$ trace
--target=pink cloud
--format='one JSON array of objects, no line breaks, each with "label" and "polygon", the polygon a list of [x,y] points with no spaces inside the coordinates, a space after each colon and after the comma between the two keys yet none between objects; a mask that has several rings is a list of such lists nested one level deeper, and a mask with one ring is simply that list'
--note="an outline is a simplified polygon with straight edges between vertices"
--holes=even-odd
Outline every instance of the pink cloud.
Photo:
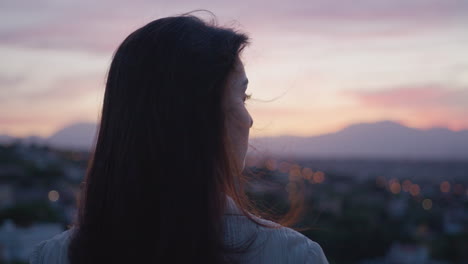
[{"label": "pink cloud", "polygon": [[448,88],[436,85],[422,85],[420,86],[407,86],[388,89],[375,91],[360,91],[346,92],[346,94],[355,98],[365,106],[374,107],[390,107],[413,108],[442,107],[449,108],[462,106],[468,110],[468,106],[466,106],[466,102],[468,102],[468,88],[464,89],[458,89]]},{"label": "pink cloud", "polygon": [[[70,100],[78,98],[83,95],[95,92],[104,92],[105,84],[105,78],[104,74],[96,73],[97,74],[83,75],[79,75],[71,77],[64,77],[56,79],[51,85],[42,89],[27,92],[23,91],[16,91],[14,87],[16,83],[12,83],[12,86],[9,86],[9,93],[0,93],[0,102],[6,103],[13,105],[17,102],[36,103],[45,101],[50,102],[64,100]],[[0,85],[2,82],[1,77],[0,79]]]},{"label": "pink cloud", "polygon": [[115,50],[126,35],[130,33],[136,23],[125,23],[129,21],[121,20],[112,25],[103,24],[102,21],[80,21],[76,24],[70,23],[61,23],[57,20],[57,24],[53,23],[49,25],[45,25],[38,27],[32,27],[16,31],[0,32],[0,42],[4,44],[18,45],[19,44],[26,47],[40,48],[45,49],[59,49],[84,50],[94,52],[103,52],[107,53]]},{"label": "pink cloud", "polygon": [[41,100],[70,100],[75,99],[82,95],[88,94],[94,92],[104,92],[105,84],[105,76],[100,74],[94,74],[96,75],[91,75],[63,78],[56,80],[52,86],[48,89],[34,93],[29,94],[22,97],[23,99],[32,101]]},{"label": "pink cloud", "polygon": [[436,0],[425,0],[407,1],[403,0],[385,1],[366,0],[354,1],[332,1],[321,0],[317,1],[304,1],[300,8],[296,9],[293,14],[304,17],[344,21],[369,21],[400,20],[404,19],[411,20],[424,20],[424,21],[445,19],[457,17],[464,17],[468,12],[468,2],[455,0],[440,1]]},{"label": "pink cloud", "polygon": [[27,123],[39,123],[43,121],[41,120],[39,120],[35,117],[27,116],[29,117],[16,117],[0,116],[0,124],[3,126],[17,125],[21,125]]},{"label": "pink cloud", "polygon": [[439,85],[431,84],[433,85],[407,86],[375,91],[359,91],[345,92],[346,95],[356,99],[360,102],[361,106],[355,107],[367,113],[379,113],[380,119],[385,119],[389,117],[397,117],[406,124],[415,127],[423,128],[444,127],[454,130],[468,129],[468,121],[466,117],[468,114],[468,87],[462,88],[451,88]]},{"label": "pink cloud", "polygon": [[[447,22],[468,17],[468,2],[455,0],[383,1],[368,0],[354,1],[325,0],[284,2],[268,3],[268,12],[264,12],[266,1],[248,3],[249,8],[240,8],[247,0],[221,4],[214,0],[205,0],[197,3],[199,7],[207,7],[223,20],[227,17],[234,17],[249,30],[256,28],[263,31],[272,26],[276,33],[278,28],[299,30],[309,33],[322,35],[326,37],[386,37],[405,36],[438,28],[447,29]],[[66,2],[47,1],[40,5],[33,1],[13,1],[0,9],[0,16],[8,15],[10,27],[0,28],[0,43],[40,48],[79,49],[94,52],[112,52],[123,38],[136,28],[156,18],[194,10],[194,6],[187,2],[179,2],[146,1],[129,4],[124,1],[84,1]],[[370,29],[363,28],[361,22],[374,26],[379,23],[390,23],[391,27],[374,27]],[[357,25],[357,30],[350,30],[352,24]],[[30,20],[30,23],[23,23],[24,20]],[[112,6],[112,12],[108,11]]]}]

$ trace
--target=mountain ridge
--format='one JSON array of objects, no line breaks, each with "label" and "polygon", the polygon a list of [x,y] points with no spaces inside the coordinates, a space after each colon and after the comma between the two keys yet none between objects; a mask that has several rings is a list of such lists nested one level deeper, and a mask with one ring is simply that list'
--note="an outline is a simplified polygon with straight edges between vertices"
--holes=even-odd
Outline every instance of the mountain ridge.
[{"label": "mountain ridge", "polygon": [[[264,153],[270,153],[276,155],[281,155],[301,157],[317,157],[338,158],[342,157],[377,158],[409,158],[432,159],[459,159],[468,160],[468,130],[452,131],[446,128],[421,129],[408,127],[394,121],[384,120],[379,122],[369,123],[358,123],[352,124],[338,131],[330,133],[305,137],[284,135],[280,136],[260,137],[251,138],[249,144]],[[26,143],[46,144],[56,148],[79,150],[91,150],[97,130],[97,123],[85,122],[79,122],[64,127],[46,138],[32,136],[20,139]],[[14,140],[16,138],[6,135],[0,135],[0,143]]]}]

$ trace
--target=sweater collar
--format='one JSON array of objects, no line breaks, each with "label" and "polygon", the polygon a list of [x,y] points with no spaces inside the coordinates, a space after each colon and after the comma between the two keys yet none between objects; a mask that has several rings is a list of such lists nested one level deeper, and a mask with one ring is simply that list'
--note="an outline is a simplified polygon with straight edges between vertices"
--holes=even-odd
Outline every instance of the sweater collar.
[{"label": "sweater collar", "polygon": [[223,214],[228,215],[244,215],[241,210],[232,198],[231,196],[227,195],[226,196],[226,200],[225,213]]}]

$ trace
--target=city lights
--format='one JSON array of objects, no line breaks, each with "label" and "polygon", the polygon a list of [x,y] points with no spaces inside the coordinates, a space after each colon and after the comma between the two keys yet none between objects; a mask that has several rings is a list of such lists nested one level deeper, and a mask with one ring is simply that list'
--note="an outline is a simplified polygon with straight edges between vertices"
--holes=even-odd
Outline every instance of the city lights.
[{"label": "city lights", "polygon": [[290,163],[283,161],[281,163],[280,161],[279,167],[279,171],[283,173],[288,173],[290,169],[291,165]]},{"label": "city lights", "polygon": [[451,189],[450,183],[448,181],[444,181],[440,184],[440,188],[441,192],[446,193],[450,192],[450,187]]},{"label": "city lights", "polygon": [[317,183],[321,183],[323,182],[325,178],[325,174],[323,172],[319,171],[318,171],[313,174],[313,182]]},{"label": "city lights", "polygon": [[410,186],[410,190],[409,191],[412,196],[416,196],[420,194],[420,188],[418,184],[413,184]]},{"label": "city lights", "polygon": [[60,196],[58,192],[56,190],[53,190],[49,191],[48,195],[48,199],[53,202],[54,202],[58,201]]},{"label": "city lights", "polygon": [[424,199],[422,202],[422,207],[426,210],[430,210],[432,207],[432,200],[430,199]]},{"label": "city lights", "polygon": [[275,171],[277,168],[277,164],[276,160],[272,159],[267,159],[265,162],[265,166],[267,169],[271,171]]},{"label": "city lights", "polygon": [[397,182],[392,182],[390,185],[390,190],[393,194],[397,194],[400,193],[401,189],[401,187],[399,183]]},{"label": "city lights", "polygon": [[293,181],[302,179],[301,170],[300,171],[300,166],[296,164],[293,164],[290,169],[289,174],[289,180],[293,180]]},{"label": "city lights", "polygon": [[307,168],[303,168],[302,171],[302,173],[303,177],[307,180],[311,180],[314,173],[311,169],[306,167]]},{"label": "city lights", "polygon": [[410,186],[411,188],[412,182],[409,180],[404,180],[402,186],[402,188],[404,192],[409,192],[410,190]]}]

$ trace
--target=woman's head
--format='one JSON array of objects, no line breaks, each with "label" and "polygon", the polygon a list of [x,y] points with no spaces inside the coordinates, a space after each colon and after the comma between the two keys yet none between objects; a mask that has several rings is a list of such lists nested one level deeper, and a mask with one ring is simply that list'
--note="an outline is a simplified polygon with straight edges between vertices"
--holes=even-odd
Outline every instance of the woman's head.
[{"label": "woman's head", "polygon": [[246,107],[245,101],[249,99],[250,95],[246,94],[246,91],[248,83],[248,79],[246,75],[244,66],[241,60],[237,58],[234,68],[230,73],[228,77],[227,84],[225,88],[225,94],[223,106],[224,106],[223,110],[226,114],[227,131],[226,132],[227,136],[231,139],[234,150],[236,152],[237,166],[242,169],[245,167],[245,159],[248,145],[249,131],[253,124],[253,120]]},{"label": "woman's head", "polygon": [[70,244],[70,263],[124,263],[152,260],[170,260],[174,264],[188,256],[195,262],[223,262],[221,219],[225,204],[224,195],[229,194],[238,202],[243,199],[236,183],[243,167],[250,127],[253,122],[244,105],[246,82],[246,77],[240,54],[249,41],[247,36],[232,29],[211,25],[192,15],[185,15],[162,18],[149,23],[129,35],[116,50],[108,73],[100,124],[93,156],[89,164],[81,200],[77,226],[79,231]]}]

